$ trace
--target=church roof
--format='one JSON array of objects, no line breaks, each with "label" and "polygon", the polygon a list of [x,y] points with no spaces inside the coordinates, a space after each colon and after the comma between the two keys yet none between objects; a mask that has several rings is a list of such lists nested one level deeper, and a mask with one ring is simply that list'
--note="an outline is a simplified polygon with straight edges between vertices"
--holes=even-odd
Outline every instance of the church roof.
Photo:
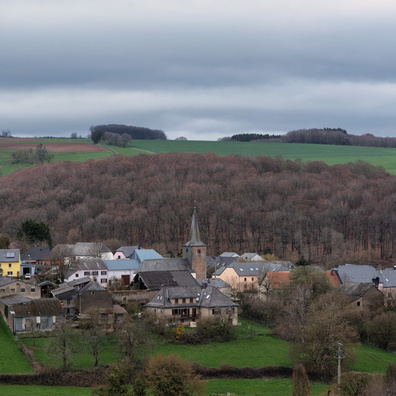
[{"label": "church roof", "polygon": [[191,228],[190,241],[185,244],[185,246],[206,246],[200,239],[200,235],[198,223],[197,212],[195,207],[194,209],[192,219]]}]

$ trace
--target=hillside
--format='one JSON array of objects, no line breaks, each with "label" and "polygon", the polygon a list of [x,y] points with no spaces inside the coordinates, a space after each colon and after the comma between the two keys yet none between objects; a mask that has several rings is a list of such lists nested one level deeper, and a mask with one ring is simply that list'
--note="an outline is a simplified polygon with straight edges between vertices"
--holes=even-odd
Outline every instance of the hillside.
[{"label": "hillside", "polygon": [[194,204],[198,207],[202,241],[208,244],[210,254],[231,250],[242,251],[271,252],[284,259],[296,259],[301,255],[314,262],[330,265],[348,262],[385,262],[393,257],[396,228],[396,219],[392,215],[396,190],[396,178],[386,174],[382,168],[376,168],[365,163],[331,166],[318,162],[303,163],[265,157],[219,156],[212,154],[162,154],[154,156],[142,155],[136,157],[118,156],[81,163],[57,163],[21,170],[11,175],[0,178],[0,230],[14,237],[22,221],[28,218],[46,222],[50,227],[54,243],[84,241],[104,241],[114,248],[126,244],[138,244],[176,255],[189,237],[190,216]]}]

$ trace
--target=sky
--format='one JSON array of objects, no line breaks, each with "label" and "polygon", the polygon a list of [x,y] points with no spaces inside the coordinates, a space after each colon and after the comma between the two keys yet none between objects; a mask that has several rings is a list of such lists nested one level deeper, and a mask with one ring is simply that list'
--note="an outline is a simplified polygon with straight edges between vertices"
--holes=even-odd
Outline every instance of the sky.
[{"label": "sky", "polygon": [[394,48],[396,5],[395,0],[161,0],[1,0],[0,8],[0,130],[9,130],[13,136],[69,136],[73,133],[88,137],[90,126],[102,124],[124,124],[163,130],[170,140],[183,136],[190,140],[214,140],[239,133],[257,133],[282,134],[292,130],[307,128],[342,128],[353,134],[371,133],[377,136],[396,136],[396,52]]}]

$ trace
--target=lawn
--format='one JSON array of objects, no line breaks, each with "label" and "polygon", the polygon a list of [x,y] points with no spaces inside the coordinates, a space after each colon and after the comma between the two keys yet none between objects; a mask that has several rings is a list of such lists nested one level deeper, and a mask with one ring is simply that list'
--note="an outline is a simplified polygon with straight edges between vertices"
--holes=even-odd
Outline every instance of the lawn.
[{"label": "lawn", "polygon": [[40,386],[10,385],[0,385],[0,394],[4,396],[65,396],[89,396],[92,392],[92,388],[76,387],[60,387],[44,386]]},{"label": "lawn", "polygon": [[32,372],[32,369],[22,353],[19,349],[17,343],[14,339],[12,335],[9,331],[0,315],[0,373],[5,373],[9,374],[16,373],[28,373]]},{"label": "lawn", "polygon": [[386,371],[388,365],[391,364],[396,365],[396,354],[365,344],[362,344],[355,347],[356,361],[354,365],[353,364],[353,369],[357,371],[363,371],[373,373],[379,373],[384,374]]}]

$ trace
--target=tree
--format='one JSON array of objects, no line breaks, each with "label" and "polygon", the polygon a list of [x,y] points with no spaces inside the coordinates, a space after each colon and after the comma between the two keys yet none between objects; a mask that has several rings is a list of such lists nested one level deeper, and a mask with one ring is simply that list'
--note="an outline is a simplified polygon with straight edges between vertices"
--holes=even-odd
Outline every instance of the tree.
[{"label": "tree", "polygon": [[92,392],[92,395],[97,396],[115,396],[128,395],[129,393],[127,383],[127,377],[124,370],[117,367],[113,367],[110,374],[107,379],[110,385],[97,389]]},{"label": "tree", "polygon": [[361,372],[355,372],[351,371],[342,374],[341,378],[341,382],[339,386],[339,391],[340,395],[345,396],[361,396],[369,384],[370,380],[370,374]]},{"label": "tree", "polygon": [[370,342],[379,347],[383,349],[387,349],[392,346],[396,346],[396,314],[393,312],[386,312],[375,316],[372,320],[367,323],[367,330]]},{"label": "tree", "polygon": [[297,340],[292,346],[291,352],[295,359],[306,367],[308,371],[326,375],[334,375],[337,371],[337,362],[335,358],[337,343],[343,344],[344,357],[343,362],[344,366],[350,363],[353,358],[353,353],[348,349],[348,345],[352,344],[358,340],[357,332],[348,323],[344,317],[343,308],[345,303],[343,296],[339,296],[333,293],[327,293],[316,300],[310,307],[304,324],[301,328],[301,333]]},{"label": "tree", "polygon": [[176,355],[165,356],[160,354],[150,358],[145,371],[145,376],[149,389],[153,391],[156,396],[197,396],[204,395],[203,385],[198,376],[194,374],[191,362],[184,361]]},{"label": "tree", "polygon": [[67,322],[64,322],[58,329],[53,331],[50,341],[47,347],[47,353],[55,359],[61,358],[61,363],[62,369],[66,370],[71,366],[72,358],[77,350],[76,342],[77,338],[77,334],[76,331],[70,328]]},{"label": "tree", "polygon": [[102,323],[100,315],[98,310],[92,310],[89,314],[89,319],[84,320],[79,326],[84,329],[85,339],[92,355],[94,359],[94,366],[96,367],[99,362],[100,354],[104,340],[105,330],[104,324]]},{"label": "tree", "polygon": [[298,364],[294,367],[293,374],[293,391],[292,396],[309,396],[310,394],[310,386],[309,379],[304,366],[302,364]]},{"label": "tree", "polygon": [[150,332],[143,319],[138,319],[126,318],[123,323],[120,324],[117,330],[120,350],[122,354],[125,358],[126,362],[131,370],[141,365],[147,354],[149,346],[151,342],[150,336]]},{"label": "tree", "polygon": [[91,131],[91,139],[92,139],[94,144],[97,144],[102,140],[103,136],[105,133],[103,130],[95,129]]},{"label": "tree", "polygon": [[39,242],[46,242],[51,248],[52,242],[49,226],[43,222],[36,221],[31,218],[24,220],[17,231],[17,239],[21,241],[28,242],[26,243],[33,244]]},{"label": "tree", "polygon": [[49,163],[53,157],[53,154],[49,152],[48,151],[46,147],[42,144],[40,144],[36,147],[35,154],[35,163],[41,164],[45,163]]},{"label": "tree", "polygon": [[71,266],[74,258],[71,256],[72,252],[70,246],[61,244],[55,246],[52,250],[50,256],[51,261],[55,265],[57,277],[62,284],[66,276],[67,272]]},{"label": "tree", "polygon": [[0,234],[0,249],[8,249],[10,244],[10,240],[8,235],[6,234]]}]

